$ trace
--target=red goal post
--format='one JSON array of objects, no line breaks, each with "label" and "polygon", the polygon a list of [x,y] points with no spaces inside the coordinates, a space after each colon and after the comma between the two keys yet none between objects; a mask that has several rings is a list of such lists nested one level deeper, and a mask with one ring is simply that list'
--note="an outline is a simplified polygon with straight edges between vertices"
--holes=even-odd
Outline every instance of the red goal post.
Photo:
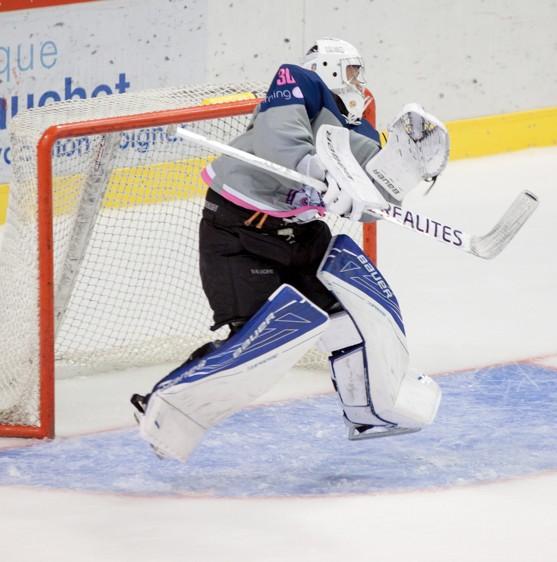
[{"label": "red goal post", "polygon": [[[102,143],[86,172],[68,169],[61,172],[55,170],[55,151],[68,139],[84,138],[89,139],[101,139],[103,144],[110,135],[117,133],[122,140],[125,131],[129,137],[132,131],[150,130],[177,124],[200,122],[204,124],[215,123],[215,130],[223,123],[232,118],[251,114],[260,99],[252,96],[253,99],[176,108],[122,115],[115,115],[87,120],[56,123],[48,126],[41,135],[36,145],[36,162],[34,166],[36,177],[36,212],[37,258],[36,262],[38,283],[36,296],[28,295],[21,298],[26,302],[29,297],[32,312],[26,316],[36,317],[37,345],[32,342],[26,348],[33,349],[37,347],[37,357],[26,358],[26,350],[15,353],[15,362],[21,361],[33,364],[33,368],[22,377],[29,377],[34,380],[25,381],[25,386],[13,391],[14,395],[11,400],[0,402],[0,436],[46,438],[54,437],[55,430],[54,407],[55,401],[54,382],[57,357],[56,339],[58,315],[56,308],[56,293],[61,284],[58,277],[66,277],[66,272],[58,273],[62,268],[63,257],[55,257],[55,249],[59,243],[59,237],[66,236],[59,228],[58,222],[67,222],[67,216],[74,212],[74,207],[82,204],[83,194],[76,195],[76,201],[67,202],[62,195],[62,202],[56,202],[54,194],[60,197],[61,188],[56,183],[56,178],[61,177],[64,184],[72,183],[70,179],[97,173],[98,161],[103,159],[107,150]],[[148,201],[130,204],[107,204],[102,201],[96,211],[97,216],[89,227],[85,255],[80,257],[79,271],[73,274],[74,278],[70,283],[72,291],[80,290],[84,275],[83,270],[92,267],[88,255],[91,251],[88,246],[98,238],[104,237],[109,227],[100,227],[98,216],[106,214],[111,224],[110,228],[120,220],[117,214],[123,214],[123,220],[127,220],[126,214],[136,214],[136,207],[149,207],[157,213],[160,206],[172,206],[171,197],[166,201]],[[376,257],[376,242],[375,225],[365,225],[362,234],[364,249],[374,261]],[[124,170],[131,176],[145,173],[145,164],[131,162],[111,169],[108,174]],[[11,391],[21,383],[20,379],[7,377],[7,383],[0,373],[0,393]],[[119,368],[128,363],[113,359],[114,354],[111,350],[110,361],[98,360],[101,370],[110,367]],[[18,220],[17,216],[29,210],[23,205],[23,210],[17,207],[18,203],[10,201],[10,209],[8,215],[8,226],[12,216],[14,221]],[[190,218],[181,218],[177,223],[179,227],[186,222],[186,236],[196,228],[195,215]],[[18,164],[17,159],[29,159],[29,144],[26,150],[14,151],[14,174],[17,175]],[[200,159],[207,159],[207,155],[198,154],[199,148],[196,153],[190,154],[187,159],[190,165],[194,162],[193,168],[198,171]],[[115,239],[119,236],[127,238],[143,234],[140,227],[135,226],[130,230],[120,234],[110,234]],[[131,341],[134,357],[130,364],[137,364],[138,349],[144,346],[144,339]],[[139,272],[144,273],[144,269],[151,269],[145,259],[125,280],[135,279]],[[187,286],[195,284],[194,277],[198,272],[189,270],[181,276]],[[108,278],[98,283],[106,283],[105,290],[109,292],[119,290],[112,279]],[[147,172],[148,180],[138,180],[136,176],[133,181],[144,187],[155,180],[152,172]],[[146,253],[155,255],[168,247],[163,236],[158,248],[151,249]],[[75,301],[80,299],[73,293],[65,299],[67,308],[79,306]],[[9,288],[24,291],[29,289],[21,286],[17,278],[8,283]],[[85,326],[91,314],[91,310],[84,308],[79,319]],[[106,258],[106,263],[116,260],[119,270],[123,268],[127,258]],[[124,295],[128,297],[137,290],[137,285],[130,284]],[[79,322],[65,331],[73,333],[78,332],[83,327]],[[208,328],[211,321],[206,308],[199,315],[204,318]],[[10,343],[2,342],[3,354],[10,354],[13,350],[9,348]],[[142,252],[130,241],[129,255]],[[207,335],[198,333],[199,328],[195,326],[191,329],[195,337],[207,338]],[[169,189],[170,180],[162,178],[160,189]],[[193,297],[185,294],[184,301],[200,299],[198,290]],[[185,355],[184,343],[180,343],[177,348],[183,359]],[[125,327],[137,321],[134,316],[127,320],[123,320]],[[33,110],[26,119],[33,119],[41,110]],[[90,368],[89,362],[95,364],[97,356],[93,360],[87,359],[87,369],[94,371],[95,367]],[[104,307],[101,302],[93,302],[93,310]],[[155,354],[146,361],[153,362],[162,358]],[[79,362],[75,359],[66,359],[73,367]],[[165,174],[171,177],[174,170],[167,167]],[[97,266],[97,273],[103,273],[105,265]],[[137,316],[151,316],[152,312],[147,311]],[[72,250],[64,249],[65,260]],[[142,338],[148,337],[142,333],[149,331],[145,328],[141,328]],[[79,109],[79,102],[70,103],[73,107]],[[123,143],[121,139],[115,150],[121,149]],[[156,304],[154,310],[164,306],[161,302]],[[160,287],[153,290],[159,298]],[[83,338],[89,343],[92,336],[88,335]],[[99,345],[106,346],[106,336]],[[123,192],[130,188],[127,184],[122,187]],[[23,221],[31,222],[31,218],[27,215]],[[176,338],[176,334],[169,334],[169,339]],[[159,218],[158,222],[166,223],[166,219]],[[21,253],[26,252],[27,248],[21,247]],[[79,353],[84,356],[83,349],[78,349]],[[178,174],[183,180],[183,170]],[[190,181],[189,177],[185,182],[189,187]],[[76,312],[72,315],[79,317],[80,313]],[[113,177],[109,179],[104,178],[109,184]],[[102,230],[104,234],[98,234],[97,230]],[[68,311],[63,311],[66,316],[70,315]],[[199,190],[196,183],[195,194]],[[71,161],[73,154],[66,160]],[[161,169],[165,162],[162,158]],[[195,258],[189,258],[192,264]],[[96,289],[87,288],[88,292]],[[173,357],[174,350],[168,357]],[[189,194],[185,199],[193,197]],[[99,327],[103,323],[99,319]],[[156,345],[161,346],[158,339]],[[113,331],[118,332],[117,326]],[[105,245],[110,246],[113,241]],[[121,278],[120,273],[116,278]],[[94,282],[89,284],[94,287]]]}]

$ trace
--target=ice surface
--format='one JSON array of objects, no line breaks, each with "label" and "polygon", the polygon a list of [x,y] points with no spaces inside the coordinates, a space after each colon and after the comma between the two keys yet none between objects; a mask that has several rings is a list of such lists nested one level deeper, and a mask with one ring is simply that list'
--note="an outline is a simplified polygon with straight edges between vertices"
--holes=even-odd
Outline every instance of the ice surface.
[{"label": "ice surface", "polygon": [[136,496],[149,495],[197,495],[231,497],[256,496],[311,496],[325,494],[350,494],[425,489],[492,481],[557,469],[557,420],[554,413],[557,400],[557,371],[532,365],[516,364],[439,377],[443,399],[436,422],[419,433],[380,440],[348,441],[335,396],[328,395],[256,407],[238,413],[211,430],[187,463],[159,460],[134,429],[57,440],[4,452],[0,457],[0,485],[27,485],[84,491],[109,492]]},{"label": "ice surface", "polygon": [[445,395],[437,423],[417,434],[359,443],[348,442],[325,374],[293,371],[280,386],[259,401],[297,399],[244,411],[215,428],[187,465],[159,462],[133,431],[127,396],[133,391],[146,391],[169,367],[58,382],[58,439],[52,443],[33,443],[22,449],[19,441],[0,440],[0,561],[46,561],[285,561],[371,560],[381,562],[459,562],[463,561],[552,562],[557,559],[554,531],[557,522],[556,413],[557,340],[554,325],[557,314],[557,263],[552,249],[557,238],[556,207],[557,148],[547,148],[450,164],[430,195],[413,194],[407,205],[471,232],[486,233],[519,191],[529,188],[540,197],[541,206],[510,246],[494,261],[480,260],[387,224],[380,226],[379,266],[397,294],[404,315],[413,364],[431,374],[461,371],[438,378]]}]

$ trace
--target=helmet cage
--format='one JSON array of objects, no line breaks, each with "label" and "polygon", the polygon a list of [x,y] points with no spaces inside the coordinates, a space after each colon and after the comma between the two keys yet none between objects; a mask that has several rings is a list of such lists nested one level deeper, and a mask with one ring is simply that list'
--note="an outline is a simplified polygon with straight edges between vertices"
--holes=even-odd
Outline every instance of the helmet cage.
[{"label": "helmet cage", "polygon": [[363,89],[367,83],[365,75],[365,68],[363,60],[361,57],[351,57],[349,58],[343,58],[339,60],[339,65],[340,63],[342,81],[347,85],[355,86],[360,89]]},{"label": "helmet cage", "polygon": [[341,40],[329,38],[320,41],[308,52],[303,66],[316,72],[331,91],[341,98],[349,114],[347,118],[349,122],[357,122],[362,116],[369,102],[364,90],[366,83],[364,61],[355,48],[351,45]]}]

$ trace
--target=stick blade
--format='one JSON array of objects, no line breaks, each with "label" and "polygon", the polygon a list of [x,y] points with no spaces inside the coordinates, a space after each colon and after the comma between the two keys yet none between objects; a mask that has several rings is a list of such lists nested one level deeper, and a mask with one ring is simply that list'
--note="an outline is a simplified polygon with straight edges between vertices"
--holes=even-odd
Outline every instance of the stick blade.
[{"label": "stick blade", "polygon": [[486,259],[491,259],[498,255],[510,242],[536,209],[539,203],[537,196],[529,191],[525,190],[519,194],[508,209],[491,231],[482,236],[473,236],[471,240],[470,247],[471,253],[479,257]]}]

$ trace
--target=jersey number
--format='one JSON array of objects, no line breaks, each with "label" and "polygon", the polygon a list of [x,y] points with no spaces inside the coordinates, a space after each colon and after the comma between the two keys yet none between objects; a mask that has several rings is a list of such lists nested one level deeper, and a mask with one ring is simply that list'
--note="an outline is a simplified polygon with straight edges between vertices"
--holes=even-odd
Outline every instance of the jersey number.
[{"label": "jersey number", "polygon": [[288,68],[280,68],[278,73],[277,84],[277,85],[281,86],[287,84],[295,84],[296,82],[294,78],[292,77]]}]

